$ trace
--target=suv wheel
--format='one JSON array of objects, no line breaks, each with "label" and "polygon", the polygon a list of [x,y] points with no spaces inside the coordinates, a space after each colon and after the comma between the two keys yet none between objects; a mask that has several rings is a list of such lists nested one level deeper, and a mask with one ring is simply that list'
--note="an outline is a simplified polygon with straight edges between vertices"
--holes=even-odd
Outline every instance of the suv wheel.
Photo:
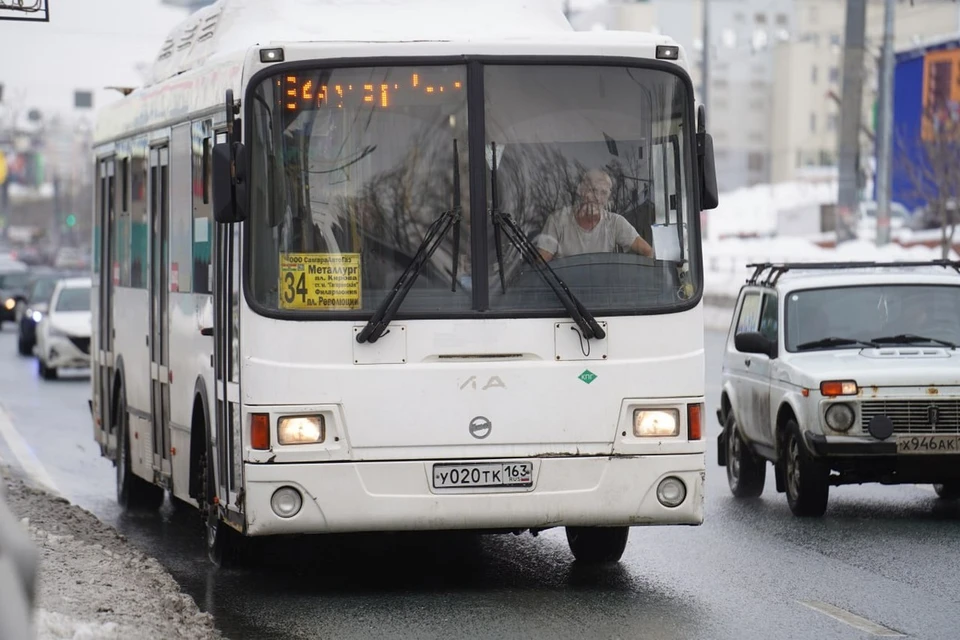
[{"label": "suv wheel", "polygon": [[785,447],[781,454],[785,457],[786,494],[789,506],[794,515],[804,517],[819,517],[825,513],[829,494],[829,467],[818,461],[809,454],[801,440],[800,430],[795,420],[790,419],[786,425]]},{"label": "suv wheel", "polygon": [[740,435],[736,420],[731,410],[728,415],[725,428],[726,452],[726,472],[729,486],[733,495],[738,498],[745,498],[756,497],[762,494],[765,481],[766,468],[765,461],[756,457],[750,450]]}]

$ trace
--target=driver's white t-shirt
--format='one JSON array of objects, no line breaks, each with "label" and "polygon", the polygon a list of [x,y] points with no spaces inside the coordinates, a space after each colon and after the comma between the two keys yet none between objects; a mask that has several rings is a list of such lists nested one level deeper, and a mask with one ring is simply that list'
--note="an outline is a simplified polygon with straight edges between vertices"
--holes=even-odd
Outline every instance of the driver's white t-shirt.
[{"label": "driver's white t-shirt", "polygon": [[605,210],[601,214],[598,224],[592,230],[585,230],[577,222],[570,207],[566,207],[549,216],[543,230],[537,239],[537,246],[559,258],[588,253],[611,253],[618,247],[627,252],[639,236],[635,228],[621,215]]}]

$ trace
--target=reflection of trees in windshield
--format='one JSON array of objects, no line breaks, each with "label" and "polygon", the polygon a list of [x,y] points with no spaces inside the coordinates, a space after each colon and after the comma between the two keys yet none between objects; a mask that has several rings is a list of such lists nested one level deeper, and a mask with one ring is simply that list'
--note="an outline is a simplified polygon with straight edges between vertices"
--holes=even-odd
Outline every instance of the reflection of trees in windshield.
[{"label": "reflection of trees in windshield", "polygon": [[[467,209],[468,197],[465,72],[453,66],[439,71],[391,69],[351,69],[326,71],[316,83],[329,93],[336,87],[344,91],[343,105],[289,110],[276,104],[285,100],[276,83],[269,80],[261,84],[254,114],[253,169],[253,224],[267,232],[255,236],[253,287],[259,300],[271,306],[277,305],[278,256],[285,253],[360,254],[362,308],[375,307],[413,257],[429,225],[453,203],[454,139],[458,142],[458,165],[461,170],[461,205]],[[449,287],[453,247],[451,232],[441,246],[417,286]],[[420,79],[418,93],[395,83],[382,99],[348,101],[349,88],[389,86],[390,78]],[[469,253],[469,224],[461,224],[461,274]],[[415,308],[418,302],[413,296],[404,308]],[[429,77],[438,85],[423,86]],[[441,79],[449,91],[440,93]]]},{"label": "reflection of trees in windshield", "polygon": [[929,285],[879,285],[875,286],[842,287],[792,292],[787,299],[785,332],[787,349],[793,351],[797,345],[832,336],[839,336],[869,341],[879,337],[913,334],[960,343],[960,287]]}]

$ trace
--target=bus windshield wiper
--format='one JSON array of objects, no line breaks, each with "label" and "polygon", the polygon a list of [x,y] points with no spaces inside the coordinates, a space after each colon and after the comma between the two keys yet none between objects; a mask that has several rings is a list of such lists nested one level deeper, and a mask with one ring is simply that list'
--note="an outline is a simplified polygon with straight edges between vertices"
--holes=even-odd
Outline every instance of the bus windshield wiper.
[{"label": "bus windshield wiper", "polygon": [[605,337],[605,332],[591,313],[569,289],[562,279],[558,276],[508,213],[495,210],[491,213],[509,241],[513,244],[528,263],[533,266],[544,281],[549,285],[574,321],[578,326],[584,338],[588,339],[593,338],[601,339]]},{"label": "bus windshield wiper", "polygon": [[496,142],[491,142],[492,155],[491,166],[491,213],[494,230],[495,246],[500,275],[502,290],[506,292],[504,268],[500,235],[503,232],[525,260],[531,265],[551,288],[579,328],[584,338],[588,340],[592,338],[603,339],[606,334],[595,318],[572,293],[564,282],[555,272],[509,214],[499,210],[497,183],[497,165]]},{"label": "bus windshield wiper", "polygon": [[797,350],[805,350],[826,347],[854,345],[858,344],[874,348],[879,346],[876,342],[850,338],[832,336],[813,341],[807,342],[797,345]]},{"label": "bus windshield wiper", "polygon": [[912,334],[899,334],[897,335],[872,338],[872,341],[879,344],[910,344],[924,342],[928,342],[938,344],[952,349],[956,349],[957,345],[949,341]]},{"label": "bus windshield wiper", "polygon": [[364,327],[358,334],[356,339],[360,343],[366,342],[374,343],[383,335],[415,281],[451,228],[455,228],[453,259],[453,289],[455,289],[458,261],[460,224],[462,213],[460,194],[459,160],[457,154],[457,141],[454,139],[454,182],[453,207],[442,213],[429,227],[411,262],[398,279],[393,288]]}]

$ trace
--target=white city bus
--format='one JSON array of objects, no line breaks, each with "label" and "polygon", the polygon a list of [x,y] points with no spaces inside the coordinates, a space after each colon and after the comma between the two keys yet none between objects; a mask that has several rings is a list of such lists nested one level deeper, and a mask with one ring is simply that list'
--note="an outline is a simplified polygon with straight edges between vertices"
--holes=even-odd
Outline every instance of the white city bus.
[{"label": "white city bus", "polygon": [[[250,536],[415,530],[533,531],[563,526],[575,558],[588,562],[619,560],[632,525],[700,525],[705,459],[702,418],[704,387],[700,211],[717,206],[713,150],[680,47],[667,37],[633,32],[574,32],[554,2],[393,1],[223,0],[188,17],[168,38],[144,85],[98,113],[95,148],[97,170],[92,414],[102,454],[116,461],[118,498],[125,507],[157,508],[166,494],[200,508],[215,563]],[[578,216],[591,210],[580,180],[589,170],[610,192],[599,223]],[[585,225],[595,224],[608,241],[595,243]],[[571,241],[601,252],[578,254]]]}]

